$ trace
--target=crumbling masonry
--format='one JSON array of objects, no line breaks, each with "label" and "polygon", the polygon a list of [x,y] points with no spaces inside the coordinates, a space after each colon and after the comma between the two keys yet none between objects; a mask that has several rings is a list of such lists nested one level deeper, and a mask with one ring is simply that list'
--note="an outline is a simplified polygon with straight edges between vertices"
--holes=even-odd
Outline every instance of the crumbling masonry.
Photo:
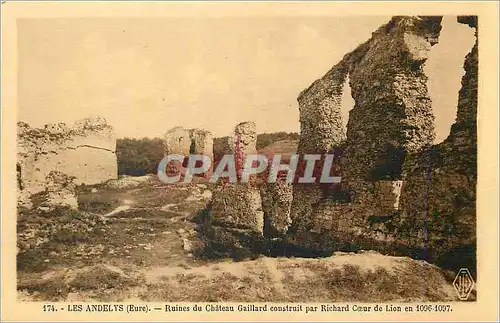
[{"label": "crumbling masonry", "polygon": [[[213,195],[209,221],[203,230],[208,242],[208,249],[227,251],[232,253],[247,250],[253,253],[261,251],[253,247],[263,245],[264,214],[262,208],[262,200],[258,188],[252,183],[227,183],[220,181],[214,190]],[[242,162],[247,154],[256,154],[256,127],[254,122],[244,122],[237,125],[228,140],[228,154],[235,155],[235,166],[239,178],[241,176]]]},{"label": "crumbling masonry", "polygon": [[[295,185],[293,193],[291,241],[304,247],[325,252],[342,249],[348,250],[366,248],[400,252],[438,262],[453,258],[453,252],[460,249],[475,250],[476,129],[477,89],[477,43],[465,61],[466,74],[463,79],[459,97],[457,121],[453,126],[449,137],[440,145],[432,146],[434,135],[434,118],[426,84],[427,78],[423,71],[428,52],[437,41],[441,27],[441,17],[396,17],[373,33],[372,38],[347,55],[322,78],[314,83],[299,95],[301,131],[298,153],[324,153],[339,147],[343,153],[340,160],[342,183],[335,189],[344,193],[333,197],[319,185]],[[346,134],[342,133],[341,105],[342,85],[349,74],[351,91],[355,104],[349,115]],[[459,17],[458,21],[476,28],[476,17]]]},{"label": "crumbling masonry", "polygon": [[[467,56],[464,65],[465,71],[459,96],[457,118],[449,136],[442,144],[434,145],[434,117],[423,68],[431,48],[438,41],[442,17],[395,17],[375,31],[370,39],[348,54],[327,73],[299,95],[301,133],[297,154],[325,154],[335,152],[337,165],[340,169],[341,183],[327,186],[320,184],[293,184],[293,199],[279,186],[262,185],[260,201],[257,194],[243,194],[248,198],[238,207],[234,206],[227,221],[232,220],[234,228],[247,229],[235,216],[258,215],[259,219],[253,219],[254,230],[267,239],[286,234],[285,242],[315,255],[328,254],[336,250],[374,249],[385,252],[403,254],[439,263],[449,263],[459,251],[465,264],[471,268],[475,266],[476,221],[475,217],[476,167],[477,43]],[[350,113],[345,134],[341,112],[341,101],[343,86],[347,77],[355,104]],[[213,216],[219,219],[228,215],[228,205],[240,200],[234,197],[229,202],[223,188],[220,195],[214,194]],[[477,17],[459,17],[458,22],[477,28]],[[267,222],[273,220],[274,229],[262,234]],[[464,259],[464,249],[470,257]]]},{"label": "crumbling masonry", "polygon": [[213,139],[212,135],[209,131],[198,129],[185,129],[181,127],[174,127],[165,133],[164,137],[165,155],[173,154],[177,154],[185,156],[189,156],[191,154],[196,154],[208,156],[212,159],[213,151]]},{"label": "crumbling masonry", "polygon": [[[44,129],[32,128],[26,123],[18,122],[17,178],[19,195],[18,199],[20,206],[31,207],[30,198],[34,194],[42,192],[48,189],[47,184],[55,181],[62,176],[72,178],[67,180],[77,185],[83,184],[90,185],[101,183],[111,179],[117,179],[116,138],[113,128],[109,126],[104,118],[94,117],[77,121],[73,127],[69,127],[62,123],[45,125]],[[70,204],[74,207],[74,200]]]},{"label": "crumbling masonry", "polygon": [[[235,183],[235,184],[220,182],[213,192],[212,203],[209,220],[204,233],[209,242],[209,248],[214,249],[230,251],[234,257],[235,252],[239,254],[247,252],[254,253],[264,252],[266,247],[266,241],[276,237],[283,237],[286,233],[291,222],[290,215],[290,209],[292,198],[292,186],[279,180],[275,183],[259,183],[253,175],[248,183]],[[228,140],[230,153],[234,154],[236,159],[235,166],[241,170],[242,162],[247,154],[256,154],[256,127],[254,122],[244,122],[237,125]]]},{"label": "crumbling masonry", "polygon": [[[209,158],[212,163],[213,161],[213,137],[210,131],[199,129],[187,129],[180,127],[174,127],[166,132],[164,136],[164,143],[165,155],[180,155],[186,157],[183,163],[175,161],[170,162],[167,166],[167,172],[172,173],[184,173],[182,166],[186,167],[189,155],[203,155]],[[211,163],[209,170],[203,175],[210,176],[213,166]]]},{"label": "crumbling masonry", "polygon": [[[374,32],[372,38],[347,55],[323,77],[301,93],[298,99],[301,113],[301,135],[298,153],[325,153],[336,147],[343,151],[340,163],[342,182],[336,189],[344,192],[342,200],[328,197],[319,185],[295,186],[292,210],[293,231],[297,233],[296,242],[308,245],[317,239],[317,247],[329,249],[351,244],[358,244],[357,240],[373,239],[378,240],[387,240],[385,229],[377,230],[368,226],[367,219],[381,216],[389,218],[396,209],[398,196],[392,192],[399,192],[401,173],[405,153],[414,152],[431,144],[434,138],[434,127],[431,103],[427,93],[426,77],[422,69],[428,52],[439,36],[441,17],[394,17],[391,21]],[[342,87],[348,74],[351,90],[355,104],[349,115],[346,135],[342,131],[341,105]],[[332,237],[327,237],[332,231],[336,231]],[[341,245],[331,246],[337,242]]]},{"label": "crumbling masonry", "polygon": [[394,224],[398,229],[396,236],[400,244],[424,251],[424,257],[452,264],[454,267],[467,266],[475,272],[476,238],[476,196],[477,174],[477,125],[478,51],[477,16],[460,16],[457,20],[475,29],[476,41],[470,53],[466,56],[464,64],[465,74],[462,79],[462,86],[459,92],[457,115],[448,137],[441,143],[407,156],[404,167],[404,183],[401,198],[401,211],[394,220]]}]

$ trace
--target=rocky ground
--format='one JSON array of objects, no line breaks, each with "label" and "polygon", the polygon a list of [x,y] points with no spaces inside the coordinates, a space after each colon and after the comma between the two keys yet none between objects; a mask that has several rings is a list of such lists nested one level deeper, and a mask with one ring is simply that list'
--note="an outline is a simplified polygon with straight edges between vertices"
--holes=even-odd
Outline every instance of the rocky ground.
[{"label": "rocky ground", "polygon": [[77,188],[78,210],[58,209],[48,213],[21,212],[18,222],[18,287],[20,299],[32,301],[48,300],[55,301],[126,301],[130,300],[159,301],[312,301],[322,302],[343,301],[437,301],[452,300],[457,297],[451,284],[453,275],[425,262],[403,257],[386,256],[370,251],[355,254],[337,253],[328,258],[260,257],[239,261],[214,257],[204,252],[203,243],[196,230],[200,217],[206,216],[211,196],[211,185],[200,178],[195,178],[194,183],[169,185],[162,183],[154,176],[127,177],[100,185]]}]

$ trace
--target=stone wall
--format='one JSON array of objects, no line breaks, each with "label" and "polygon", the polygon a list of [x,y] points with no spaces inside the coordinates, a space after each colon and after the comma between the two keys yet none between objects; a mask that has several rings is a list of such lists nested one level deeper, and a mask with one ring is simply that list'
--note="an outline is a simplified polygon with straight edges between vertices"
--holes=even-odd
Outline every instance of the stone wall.
[{"label": "stone wall", "polygon": [[230,148],[230,153],[236,153],[236,145],[239,145],[239,148],[243,156],[249,154],[256,154],[257,152],[256,148],[257,136],[256,126],[255,122],[242,122],[235,127],[234,131],[228,139],[229,142],[228,145]]},{"label": "stone wall", "polygon": [[427,78],[422,69],[430,49],[437,41],[441,27],[441,17],[394,17],[390,22],[375,31],[371,39],[345,58],[350,62],[349,76],[351,91],[355,104],[350,113],[347,129],[347,141],[343,157],[342,177],[347,188],[355,194],[358,200],[363,199],[368,190],[372,187],[371,183],[380,180],[400,180],[405,153],[414,152],[431,144],[434,139],[434,118],[426,84]]},{"label": "stone wall", "polygon": [[[242,254],[247,255],[266,252],[270,241],[274,238],[282,238],[286,233],[291,222],[290,217],[290,209],[292,198],[292,186],[279,179],[276,183],[264,183],[258,180],[256,175],[252,175],[248,183],[227,183],[223,180],[218,183],[213,192],[211,205],[206,223],[202,228],[203,235],[206,240],[206,251],[237,257]],[[244,122],[237,125],[233,133],[228,140],[228,153],[235,156],[236,171],[240,180],[246,154],[257,154],[256,145],[256,126],[254,122]]]},{"label": "stone wall", "polygon": [[264,227],[264,213],[262,209],[262,201],[258,188],[248,184],[239,184],[219,183],[212,192],[212,202],[208,212],[208,216],[198,229],[204,239],[205,243],[203,251],[206,255],[227,256],[235,258],[250,256],[264,252],[265,245],[263,233]]},{"label": "stone wall", "polygon": [[191,134],[189,129],[185,129],[181,127],[175,127],[170,129],[165,133],[164,137],[164,141],[165,155],[179,154],[180,155],[189,156],[192,142]]},{"label": "stone wall", "polygon": [[256,234],[263,235],[264,221],[264,215],[262,209],[262,203],[259,191],[255,188],[247,185],[235,184],[224,184],[218,186],[213,193],[212,213],[214,224],[221,227],[248,230]]},{"label": "stone wall", "polygon": [[[338,147],[343,148],[340,163],[342,184],[334,189],[341,193],[341,199],[316,184],[296,184],[293,189],[291,242],[317,253],[339,250],[366,248],[401,253],[448,265],[460,254],[466,266],[474,267],[475,245],[476,156],[477,70],[477,42],[463,64],[465,71],[459,96],[457,118],[449,137],[440,145],[432,145],[434,137],[434,118],[426,84],[427,78],[422,69],[429,51],[439,35],[441,17],[396,17],[373,33],[372,38],[347,55],[322,78],[299,95],[301,130],[299,153],[324,153]],[[349,76],[351,91],[356,105],[350,112],[346,135],[341,132],[340,102],[342,83]],[[475,28],[478,20],[474,17],[459,17],[458,21]]]},{"label": "stone wall", "polygon": [[[459,95],[456,123],[452,126],[450,135],[442,144],[434,145],[434,118],[423,67],[430,49],[437,41],[441,28],[441,17],[395,17],[374,32],[369,40],[348,54],[323,77],[299,94],[301,133],[297,154],[335,154],[334,167],[342,179],[341,184],[302,184],[266,183],[260,185],[260,203],[254,186],[248,185],[227,186],[214,195],[212,217],[240,235],[230,241],[237,244],[244,240],[254,246],[264,246],[271,240],[285,235],[285,245],[291,245],[311,255],[325,255],[340,250],[372,249],[420,258],[454,269],[463,265],[475,271],[476,216],[475,211],[477,172],[476,168],[477,144],[476,124],[477,104],[477,43],[467,56],[464,65],[465,73]],[[342,129],[341,102],[343,84],[348,76],[355,105],[350,112],[346,134]],[[253,145],[253,132],[237,128],[234,135],[229,141],[234,153]],[[476,17],[459,17],[458,21],[476,28]],[[259,223],[258,228],[242,227],[241,222]],[[259,239],[249,239],[249,232]],[[241,193],[245,200],[234,195]]]},{"label": "stone wall", "polygon": [[306,90],[301,93],[298,98],[300,115],[301,138],[298,145],[298,154],[317,153],[325,153],[330,150],[333,146],[341,144],[346,138],[343,128],[343,123],[341,113],[341,103],[343,86],[348,72],[347,68],[342,61],[326,74],[323,78],[316,81]]},{"label": "stone wall", "polygon": [[165,155],[179,154],[188,157],[190,154],[203,155],[209,157],[211,161],[213,158],[213,137],[211,132],[201,129],[187,129],[180,127],[175,127],[165,132],[164,139]]},{"label": "stone wall", "polygon": [[45,188],[44,192],[37,198],[41,201],[37,205],[37,211],[50,212],[59,207],[66,207],[74,210],[78,209],[78,203],[75,190],[76,186],[72,178],[63,173],[56,171],[52,171],[46,176]]},{"label": "stone wall", "polygon": [[[301,136],[299,144],[299,153],[324,153],[341,147],[342,155],[340,161],[342,183],[337,189],[342,199],[329,195],[321,185],[295,185],[293,194],[292,223],[295,233],[316,231],[317,222],[331,214],[348,214],[352,229],[347,231],[339,229],[337,236],[345,234],[344,240],[349,240],[353,233],[364,237],[372,235],[369,217],[390,217],[398,208],[404,158],[405,154],[416,151],[431,144],[434,138],[434,120],[426,84],[427,79],[422,68],[430,49],[437,41],[441,27],[441,17],[393,17],[391,21],[374,32],[369,40],[348,54],[326,74],[301,93],[298,99],[300,108]],[[341,113],[342,88],[347,75],[355,104],[349,115],[346,134],[343,133]]]},{"label": "stone wall", "polygon": [[164,136],[165,152],[166,155],[173,154],[177,154],[187,156],[191,154],[199,154],[208,156],[212,159],[213,151],[213,139],[212,134],[208,131],[200,129],[187,129],[180,127],[174,127],[166,132]]},{"label": "stone wall", "polygon": [[191,148],[193,154],[203,155],[213,158],[213,137],[211,132],[205,130],[197,129],[190,129],[190,137],[192,140],[192,144]]},{"label": "stone wall", "polygon": [[41,129],[37,128],[31,128],[27,123],[18,122],[18,136],[17,171],[18,187],[20,191],[20,199],[24,199],[36,193],[44,191],[47,176],[54,170],[73,178],[76,185],[84,184],[89,185],[101,183],[111,179],[117,179],[116,138],[113,128],[109,126],[104,118],[96,117],[77,121],[73,127],[68,127],[64,123],[50,124]]},{"label": "stone wall", "polygon": [[286,234],[291,224],[291,217],[290,212],[292,200],[292,185],[279,179],[274,183],[262,183],[260,187],[260,192],[262,203],[262,207],[264,214],[264,235],[272,238],[282,236]]},{"label": "stone wall", "polygon": [[[179,173],[183,176],[186,170],[182,167],[187,167],[187,160],[190,155],[203,155],[209,157],[211,162],[209,170],[203,174],[206,178],[211,175],[213,168],[213,137],[211,132],[201,129],[186,129],[182,127],[174,127],[166,132],[164,136],[164,143],[165,155],[171,155],[175,154],[184,156],[185,160],[182,164],[177,161],[170,162],[167,166],[167,172],[169,177]],[[200,166],[199,162],[196,166]]]},{"label": "stone wall", "polygon": [[[477,109],[478,61],[478,40],[476,29],[476,42],[470,53],[466,56],[464,64],[465,74],[462,79],[462,87],[459,93],[456,122],[452,125],[450,134],[443,142],[408,157],[405,163],[405,176],[401,199],[401,211],[393,223],[399,228],[397,236],[399,242],[418,250],[421,256],[439,262],[456,264],[456,266],[467,266],[475,271],[476,229],[476,196],[477,174],[477,125],[476,121]],[[477,17],[465,16],[458,18],[458,22],[467,24],[473,28],[477,28]]]}]

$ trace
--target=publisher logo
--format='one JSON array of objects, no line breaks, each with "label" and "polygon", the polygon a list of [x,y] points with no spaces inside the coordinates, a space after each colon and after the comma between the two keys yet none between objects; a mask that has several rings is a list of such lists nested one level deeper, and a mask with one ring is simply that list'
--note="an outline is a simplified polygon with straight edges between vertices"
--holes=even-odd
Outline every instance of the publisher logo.
[{"label": "publisher logo", "polygon": [[454,280],[453,285],[457,293],[460,300],[467,300],[475,284],[473,279],[468,269],[466,268],[461,268],[458,273]]}]

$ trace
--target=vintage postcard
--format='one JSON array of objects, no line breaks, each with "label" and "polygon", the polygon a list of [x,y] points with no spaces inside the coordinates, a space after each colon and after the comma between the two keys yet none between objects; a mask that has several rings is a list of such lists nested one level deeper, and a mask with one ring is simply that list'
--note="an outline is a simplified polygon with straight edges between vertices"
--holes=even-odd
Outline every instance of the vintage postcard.
[{"label": "vintage postcard", "polygon": [[2,321],[455,321],[498,321],[498,2],[410,2],[34,2],[3,1],[2,8]]}]

